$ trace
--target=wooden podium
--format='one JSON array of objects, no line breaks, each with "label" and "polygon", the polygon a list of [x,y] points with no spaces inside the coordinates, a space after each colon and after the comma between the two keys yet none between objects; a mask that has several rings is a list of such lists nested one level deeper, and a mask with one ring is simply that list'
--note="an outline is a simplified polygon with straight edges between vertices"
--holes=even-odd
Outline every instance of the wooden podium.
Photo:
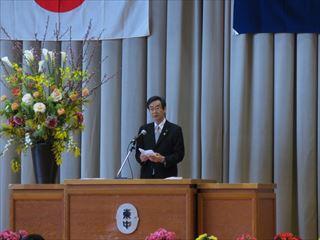
[{"label": "wooden podium", "polygon": [[[66,211],[65,224],[65,239],[83,240],[92,239],[119,239],[123,240],[127,239],[144,240],[147,235],[161,227],[175,232],[180,239],[193,239],[196,230],[194,226],[195,212],[196,186],[197,180],[184,180],[69,180],[65,181],[65,207]],[[131,234],[126,235],[118,231],[115,219],[118,206],[125,203],[131,203],[137,208],[139,217],[139,225],[136,231]]]},{"label": "wooden podium", "polygon": [[[161,227],[176,233],[179,239],[193,239],[196,233],[195,223],[196,205],[196,185],[201,181],[188,179],[178,180],[142,180],[138,179],[130,180],[91,180],[67,180],[61,185],[11,185],[11,228],[16,229],[25,229],[30,232],[38,233],[44,236],[46,240],[57,240],[64,239],[68,240],[107,239],[125,239],[144,240],[147,235]],[[124,203],[131,203],[138,209],[139,223],[137,230],[131,234],[126,235],[118,231],[115,218],[118,206]]]},{"label": "wooden podium", "polygon": [[[11,214],[10,218],[11,228],[15,230],[24,229],[31,233],[37,233],[43,235],[46,240],[118,239],[123,240],[131,239],[138,240],[144,240],[147,235],[161,227],[175,232],[179,240],[193,240],[197,233],[202,233],[206,232],[218,236],[219,240],[225,240],[234,239],[235,235],[248,232],[258,237],[257,239],[271,239],[275,231],[275,205],[274,184],[218,184],[211,181],[186,179],[178,180],[115,180],[90,179],[86,180],[67,180],[61,185],[50,184],[42,185],[38,184],[30,185],[10,185],[11,197]],[[116,213],[119,206],[125,203],[131,203],[137,209],[139,220],[137,229],[132,233],[128,235],[122,233],[118,230],[116,222]]]}]

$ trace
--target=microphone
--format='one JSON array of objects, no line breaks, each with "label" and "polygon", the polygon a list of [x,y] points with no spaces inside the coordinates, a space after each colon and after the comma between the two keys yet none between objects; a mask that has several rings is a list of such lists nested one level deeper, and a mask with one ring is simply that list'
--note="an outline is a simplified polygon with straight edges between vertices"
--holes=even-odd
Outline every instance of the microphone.
[{"label": "microphone", "polygon": [[[147,133],[147,131],[143,129],[138,135],[131,140],[128,147],[128,151],[126,156],[118,172],[117,171],[116,179],[120,179],[124,177],[120,177],[121,172],[125,164],[129,159],[129,156],[133,150],[134,148],[135,150],[135,144],[138,138],[142,136],[142,135],[146,135]],[[131,144],[131,148],[130,146]],[[130,162],[129,163],[130,165]],[[131,170],[131,167],[130,168]]]},{"label": "microphone", "polygon": [[131,143],[135,143],[142,135],[146,135],[147,133],[147,131],[143,129],[144,130],[140,130],[142,131],[135,137],[129,142]]}]

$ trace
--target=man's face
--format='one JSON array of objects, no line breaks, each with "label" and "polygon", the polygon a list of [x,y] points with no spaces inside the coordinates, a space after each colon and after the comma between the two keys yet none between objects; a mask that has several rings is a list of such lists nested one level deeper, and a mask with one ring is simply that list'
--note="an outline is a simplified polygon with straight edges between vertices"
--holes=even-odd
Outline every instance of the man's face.
[{"label": "man's face", "polygon": [[152,102],[151,102],[149,106],[149,110],[151,115],[153,119],[157,124],[161,123],[165,116],[165,110],[162,106],[160,100],[156,100]]}]

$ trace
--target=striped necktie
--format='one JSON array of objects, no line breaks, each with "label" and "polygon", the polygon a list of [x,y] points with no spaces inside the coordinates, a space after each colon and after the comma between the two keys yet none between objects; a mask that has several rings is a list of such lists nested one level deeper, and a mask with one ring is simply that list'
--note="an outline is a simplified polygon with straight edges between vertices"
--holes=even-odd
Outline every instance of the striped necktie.
[{"label": "striped necktie", "polygon": [[155,131],[155,142],[157,143],[158,140],[161,132],[160,126],[157,125]]}]

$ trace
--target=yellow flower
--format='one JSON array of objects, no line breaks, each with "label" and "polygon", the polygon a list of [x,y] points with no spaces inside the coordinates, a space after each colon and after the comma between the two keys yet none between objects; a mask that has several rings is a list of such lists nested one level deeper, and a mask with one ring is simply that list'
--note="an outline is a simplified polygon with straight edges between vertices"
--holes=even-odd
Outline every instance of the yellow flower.
[{"label": "yellow flower", "polygon": [[19,160],[15,158],[16,159],[12,159],[11,162],[11,168],[13,172],[17,172],[20,171],[21,167],[20,161]]},{"label": "yellow flower", "polygon": [[218,238],[212,235],[213,236],[211,236],[207,239],[212,240],[218,240]]},{"label": "yellow flower", "polygon": [[34,128],[36,124],[35,123],[34,121],[29,119],[30,120],[26,120],[25,124],[27,127]]},{"label": "yellow flower", "polygon": [[85,87],[86,88],[83,88],[82,92],[82,96],[85,97],[89,96],[89,89]]},{"label": "yellow flower", "polygon": [[205,233],[201,235],[196,238],[196,240],[202,240],[206,238],[207,236],[207,234]]},{"label": "yellow flower", "polygon": [[14,111],[18,109],[19,105],[19,104],[15,102],[11,104],[11,109]]},{"label": "yellow flower", "polygon": [[65,114],[65,109],[63,108],[59,108],[57,111],[58,115],[60,116],[64,114]]},{"label": "yellow flower", "polygon": [[55,138],[57,139],[61,139],[62,140],[66,138],[67,137],[67,133],[64,131],[57,131],[55,134]]},{"label": "yellow flower", "polygon": [[75,93],[70,94],[70,96],[69,96],[72,101],[76,101],[78,96],[78,94],[74,92]]},{"label": "yellow flower", "polygon": [[218,240],[218,238],[214,236],[213,235],[209,236],[205,233],[201,235],[196,238],[195,240]]},{"label": "yellow flower", "polygon": [[6,95],[2,95],[0,99],[2,102],[6,100],[7,98],[7,96]]},{"label": "yellow flower", "polygon": [[74,151],[74,155],[75,157],[79,157],[80,155],[80,150],[77,146]]},{"label": "yellow flower", "polygon": [[33,97],[36,98],[38,98],[40,95],[41,94],[37,91],[33,93]]}]

